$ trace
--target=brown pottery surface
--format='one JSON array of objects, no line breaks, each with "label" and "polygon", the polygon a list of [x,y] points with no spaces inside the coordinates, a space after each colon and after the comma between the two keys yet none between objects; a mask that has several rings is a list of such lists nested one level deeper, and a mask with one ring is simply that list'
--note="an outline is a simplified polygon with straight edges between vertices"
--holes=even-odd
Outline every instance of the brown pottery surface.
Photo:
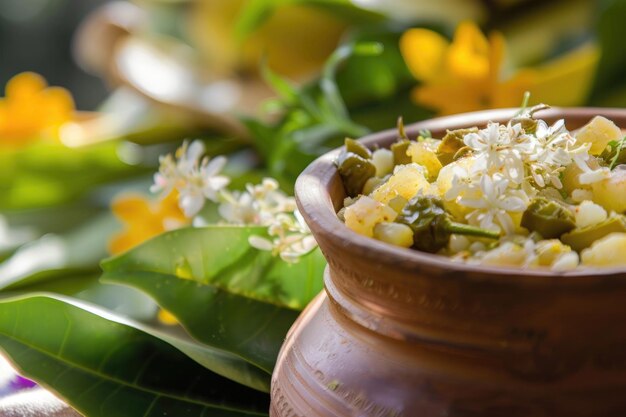
[{"label": "brown pottery surface", "polygon": [[[490,268],[454,262],[440,256],[394,247],[350,232],[335,215],[346,195],[333,162],[339,151],[334,151],[318,159],[302,173],[296,185],[297,201],[329,264],[325,277],[325,291],[314,300],[292,328],[281,351],[272,382],[272,417],[363,416],[458,417],[579,416],[626,417],[626,269],[579,270],[563,273],[536,269]],[[507,109],[447,117],[417,123],[406,129],[412,138],[422,129],[428,129],[439,138],[446,130],[508,120],[516,110]],[[551,109],[536,116],[551,122],[564,118],[569,129],[576,129],[598,114],[608,117],[622,127],[626,126],[626,110],[585,108],[581,109]],[[389,146],[397,138],[394,130],[363,138],[368,147]]]}]

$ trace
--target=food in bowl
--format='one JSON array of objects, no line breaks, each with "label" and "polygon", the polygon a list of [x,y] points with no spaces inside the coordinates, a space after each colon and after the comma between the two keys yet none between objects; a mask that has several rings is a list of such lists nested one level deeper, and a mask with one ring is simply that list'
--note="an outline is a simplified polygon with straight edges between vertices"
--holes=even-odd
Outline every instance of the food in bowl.
[{"label": "food in bowl", "polygon": [[360,234],[394,245],[447,256],[455,260],[487,265],[545,267],[555,270],[568,270],[583,266],[607,266],[626,265],[626,209],[626,140],[620,128],[604,117],[598,115],[576,132],[568,131],[562,119],[551,125],[535,117],[535,112],[548,107],[541,105],[519,111],[507,124],[489,123],[484,128],[470,127],[448,131],[443,138],[432,138],[429,132],[421,132],[417,138],[408,139],[400,120],[397,141],[388,149],[369,149],[357,141],[346,138],[345,146],[336,162],[347,196],[338,215],[350,229]]}]

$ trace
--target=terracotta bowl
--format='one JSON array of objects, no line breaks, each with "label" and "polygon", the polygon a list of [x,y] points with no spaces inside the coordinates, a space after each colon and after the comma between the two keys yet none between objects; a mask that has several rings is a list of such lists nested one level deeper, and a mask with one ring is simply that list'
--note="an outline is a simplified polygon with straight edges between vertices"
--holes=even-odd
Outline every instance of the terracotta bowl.
[{"label": "terracotta bowl", "polygon": [[[294,325],[282,349],[273,377],[271,415],[275,417],[300,416],[418,416],[423,417],[626,416],[626,269],[583,269],[561,274],[547,270],[484,267],[452,262],[443,257],[392,246],[351,232],[335,215],[346,195],[334,164],[338,149],[316,160],[303,172],[295,186],[299,207],[328,261],[324,292],[313,302]],[[423,128],[440,137],[448,129],[485,125],[487,121],[506,122],[515,112],[510,109],[461,115],[420,122],[406,129],[412,138]],[[564,118],[569,129],[579,128],[595,115],[603,115],[626,127],[626,110],[585,108],[581,109],[553,109],[537,115],[550,122]],[[366,146],[388,146],[397,138],[394,129],[364,138]]]}]

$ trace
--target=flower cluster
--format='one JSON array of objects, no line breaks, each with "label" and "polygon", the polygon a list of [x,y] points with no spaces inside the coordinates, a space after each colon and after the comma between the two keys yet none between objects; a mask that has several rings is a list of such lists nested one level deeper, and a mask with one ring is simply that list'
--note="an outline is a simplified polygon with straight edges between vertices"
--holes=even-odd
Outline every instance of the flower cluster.
[{"label": "flower cluster", "polygon": [[413,28],[404,33],[400,41],[402,55],[408,67],[420,85],[414,89],[412,96],[415,102],[433,109],[443,115],[483,109],[511,107],[516,105],[518,98],[526,91],[531,91],[535,99],[561,106],[582,105],[591,90],[593,79],[600,57],[599,48],[592,43],[586,43],[540,66],[529,68],[515,68],[511,62],[506,62],[504,36],[498,32],[492,32],[486,37],[475,23],[467,21],[459,24],[451,41],[435,31],[423,28]]},{"label": "flower cluster", "polygon": [[49,87],[44,79],[35,73],[25,72],[15,76],[6,84],[6,96],[0,99],[0,146],[15,147],[21,147],[43,138],[57,138],[60,127],[74,118],[74,102],[70,93],[65,89],[58,87]]},{"label": "flower cluster", "polygon": [[452,163],[453,174],[451,187],[444,193],[444,198],[471,210],[466,216],[467,222],[488,229],[503,231],[508,235],[514,233],[516,229],[514,218],[525,211],[532,198],[540,191],[554,195],[558,195],[563,186],[560,177],[565,168],[574,161],[582,172],[580,179],[581,184],[590,184],[601,180],[609,174],[609,170],[605,167],[592,168],[593,159],[589,152],[589,144],[578,144],[575,138],[566,130],[562,119],[551,126],[539,120],[533,131],[528,132],[522,127],[522,123],[514,119],[507,124],[491,123],[484,129],[466,134],[463,139],[466,149],[472,153],[463,163]]},{"label": "flower cluster", "polygon": [[227,162],[225,157],[218,157],[211,159],[203,156],[205,152],[205,147],[201,141],[195,141],[190,145],[186,140],[176,152],[175,157],[171,154],[161,157],[159,172],[154,175],[154,184],[150,190],[155,193],[160,192],[164,196],[175,190],[179,193],[179,205],[186,216],[191,218],[198,214],[203,207],[206,200],[218,202],[219,192],[229,184],[229,178],[219,174]]},{"label": "flower cluster", "polygon": [[[170,154],[160,158],[160,170],[154,177],[154,184],[151,188],[151,192],[160,192],[165,197],[174,192],[179,194],[178,203],[186,218],[192,218],[198,215],[207,201],[219,204],[218,211],[223,220],[228,224],[265,226],[267,230],[269,238],[261,236],[251,236],[250,245],[258,249],[271,251],[275,255],[288,262],[297,262],[300,257],[308,253],[316,247],[316,243],[309,230],[297,210],[294,198],[287,195],[279,189],[279,184],[275,179],[265,178],[260,185],[247,184],[244,191],[231,191],[226,188],[231,181],[228,177],[220,174],[227,162],[226,158],[221,156],[210,159],[204,155],[205,151],[204,145],[199,140],[191,143],[185,142],[175,155]],[[196,217],[194,224],[203,224],[202,218]]]}]

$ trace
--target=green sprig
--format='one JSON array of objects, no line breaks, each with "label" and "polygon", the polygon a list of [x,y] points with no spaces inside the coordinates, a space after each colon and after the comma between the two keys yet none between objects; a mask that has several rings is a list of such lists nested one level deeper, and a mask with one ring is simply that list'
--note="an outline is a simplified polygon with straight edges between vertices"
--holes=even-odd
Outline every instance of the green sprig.
[{"label": "green sprig", "polygon": [[612,170],[615,166],[616,165],[621,151],[624,147],[624,145],[626,141],[626,136],[625,136],[619,141],[611,141],[608,145],[613,149],[615,153],[613,156],[609,165],[609,169]]}]

